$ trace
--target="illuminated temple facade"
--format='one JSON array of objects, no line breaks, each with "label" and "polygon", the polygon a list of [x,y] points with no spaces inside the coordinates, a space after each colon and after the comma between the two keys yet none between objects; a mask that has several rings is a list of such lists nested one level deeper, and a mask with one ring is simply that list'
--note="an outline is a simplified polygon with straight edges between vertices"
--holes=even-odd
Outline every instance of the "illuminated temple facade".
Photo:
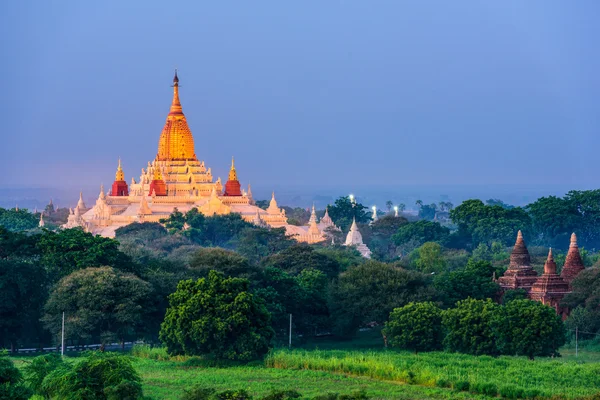
[{"label": "illuminated temple facade", "polygon": [[284,227],[289,235],[302,242],[315,243],[325,240],[324,229],[334,226],[327,214],[318,225],[314,209],[308,226],[294,226],[288,224],[285,211],[278,206],[273,192],[269,207],[265,210],[256,206],[252,197],[250,185],[244,191],[239,180],[233,158],[227,180],[224,185],[220,178],[214,179],[211,169],[206,167],[204,161],[199,161],[195,153],[194,139],[183,112],[179,97],[179,80],[176,72],[173,81],[173,99],[167,119],[159,139],[157,156],[142,169],[138,179],[132,177],[128,185],[120,160],[117,169],[114,182],[107,192],[102,185],[96,203],[90,209],[84,203],[81,195],[76,207],[71,210],[65,228],[83,227],[86,231],[108,237],[114,237],[117,228],[136,222],[156,222],[169,216],[175,208],[184,213],[194,208],[208,216],[238,213],[245,221],[266,227]]}]

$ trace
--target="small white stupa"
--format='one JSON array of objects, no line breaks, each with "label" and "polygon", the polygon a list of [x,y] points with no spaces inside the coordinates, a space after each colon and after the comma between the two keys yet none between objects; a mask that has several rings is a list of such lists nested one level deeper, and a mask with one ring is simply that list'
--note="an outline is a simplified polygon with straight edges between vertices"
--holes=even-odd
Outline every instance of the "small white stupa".
[{"label": "small white stupa", "polygon": [[346,240],[344,246],[354,246],[360,252],[363,257],[367,258],[371,258],[371,252],[369,248],[364,244],[362,240],[362,236],[358,229],[356,222],[354,217],[350,230],[347,235]]}]

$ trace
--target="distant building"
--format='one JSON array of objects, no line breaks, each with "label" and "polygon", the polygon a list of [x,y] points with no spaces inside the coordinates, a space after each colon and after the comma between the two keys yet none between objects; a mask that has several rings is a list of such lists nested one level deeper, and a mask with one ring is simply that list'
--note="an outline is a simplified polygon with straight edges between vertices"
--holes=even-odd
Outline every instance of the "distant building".
[{"label": "distant building", "polygon": [[324,227],[334,225],[327,214],[318,225],[315,217],[308,226],[300,227],[289,225],[284,211],[278,207],[274,193],[267,209],[263,210],[256,206],[252,197],[250,184],[247,192],[242,190],[233,158],[227,182],[223,185],[220,178],[214,181],[211,169],[206,167],[203,161],[199,161],[195,154],[194,139],[183,112],[179,97],[179,79],[176,72],[173,81],[173,99],[166,121],[158,142],[158,151],[156,157],[143,168],[137,181],[133,178],[127,183],[120,158],[112,187],[107,193],[102,185],[94,207],[86,208],[81,195],[76,207],[70,211],[65,228],[82,227],[87,231],[109,237],[113,237],[117,228],[136,222],[155,222],[168,217],[176,208],[183,213],[195,208],[206,216],[238,213],[245,221],[267,227],[284,227],[288,234],[299,241],[313,243],[325,240]]},{"label": "distant building", "polygon": [[355,219],[354,218],[350,230],[347,235],[346,240],[344,246],[352,246],[356,248],[360,252],[363,257],[367,258],[371,258],[371,252],[369,248],[363,243],[362,236],[358,229]]},{"label": "distant building", "polygon": [[557,275],[557,268],[550,248],[544,268],[544,272],[540,277],[530,264],[530,257],[521,232],[519,230],[516,242],[510,257],[510,264],[504,275],[497,280],[504,293],[508,290],[524,289],[530,299],[541,302],[555,309],[556,313],[564,318],[568,316],[570,310],[560,304],[565,295],[571,292],[570,283],[584,268],[577,244],[577,239],[575,233],[572,234],[569,250],[561,274]]}]

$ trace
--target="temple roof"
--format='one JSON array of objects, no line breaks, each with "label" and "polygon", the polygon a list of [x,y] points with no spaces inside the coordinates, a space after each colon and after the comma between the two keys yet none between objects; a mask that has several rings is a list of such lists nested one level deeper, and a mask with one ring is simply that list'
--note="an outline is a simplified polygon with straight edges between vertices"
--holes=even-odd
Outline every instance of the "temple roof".
[{"label": "temple roof", "polygon": [[521,231],[519,230],[517,235],[517,239],[514,247],[510,257],[510,264],[509,269],[524,266],[530,266],[530,256],[524,241],[523,236]]},{"label": "temple roof", "polygon": [[568,251],[563,268],[561,272],[562,277],[569,282],[575,278],[581,271],[585,269],[578,247],[576,234],[572,233],[570,241],[569,251]]},{"label": "temple roof", "polygon": [[157,159],[162,161],[167,160],[196,160],[193,136],[182,111],[182,107],[179,98],[178,88],[179,79],[176,71],[173,80],[173,99],[167,119],[159,140]]}]

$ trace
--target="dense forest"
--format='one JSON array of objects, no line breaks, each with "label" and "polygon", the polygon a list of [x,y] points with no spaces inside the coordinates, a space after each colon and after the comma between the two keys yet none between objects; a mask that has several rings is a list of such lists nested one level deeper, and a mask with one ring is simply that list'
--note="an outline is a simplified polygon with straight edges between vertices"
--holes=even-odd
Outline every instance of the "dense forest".
[{"label": "dense forest", "polygon": [[[169,328],[164,316],[176,308],[176,292],[194,294],[220,286],[214,297],[231,293],[247,293],[258,302],[248,300],[248,307],[257,309],[254,319],[262,319],[262,306],[266,310],[274,344],[287,340],[290,313],[293,317],[293,330],[296,340],[330,334],[342,339],[351,337],[362,327],[385,327],[391,336],[396,324],[402,324],[402,307],[426,307],[437,322],[437,311],[484,308],[488,299],[498,302],[499,286],[491,279],[504,273],[517,230],[524,232],[534,267],[541,273],[548,247],[553,246],[558,266],[562,266],[572,231],[578,234],[586,269],[573,283],[574,291],[563,300],[573,311],[566,323],[566,331],[577,326],[582,332],[600,332],[600,269],[597,265],[600,245],[600,190],[569,192],[565,197],[544,197],[525,207],[514,207],[497,200],[468,200],[454,208],[450,203],[426,205],[419,201],[419,218],[394,213],[392,202],[374,223],[368,208],[343,196],[328,208],[329,215],[341,230],[328,232],[334,238],[315,245],[301,244],[286,236],[283,228],[268,229],[245,222],[236,214],[206,217],[194,209],[186,214],[176,211],[161,223],[136,223],[117,229],[115,240],[96,236],[77,229],[57,229],[64,211],[51,209],[43,210],[51,226],[38,228],[39,215],[23,210],[0,210],[0,348],[37,347],[58,343],[62,311],[66,316],[66,335],[69,344],[106,343],[142,339],[150,343],[168,342]],[[341,245],[352,219],[357,221],[365,243],[373,252],[372,260],[363,259],[355,249]],[[287,213],[292,223],[305,224],[309,214],[305,209],[289,209]],[[522,301],[524,294],[516,292],[504,297],[503,302]],[[433,348],[450,343],[460,347],[451,337],[438,338]],[[451,325],[450,312],[444,316]],[[487,353],[502,352],[497,347]],[[398,321],[390,320],[393,311]],[[503,308],[496,313],[511,311]]]}]

